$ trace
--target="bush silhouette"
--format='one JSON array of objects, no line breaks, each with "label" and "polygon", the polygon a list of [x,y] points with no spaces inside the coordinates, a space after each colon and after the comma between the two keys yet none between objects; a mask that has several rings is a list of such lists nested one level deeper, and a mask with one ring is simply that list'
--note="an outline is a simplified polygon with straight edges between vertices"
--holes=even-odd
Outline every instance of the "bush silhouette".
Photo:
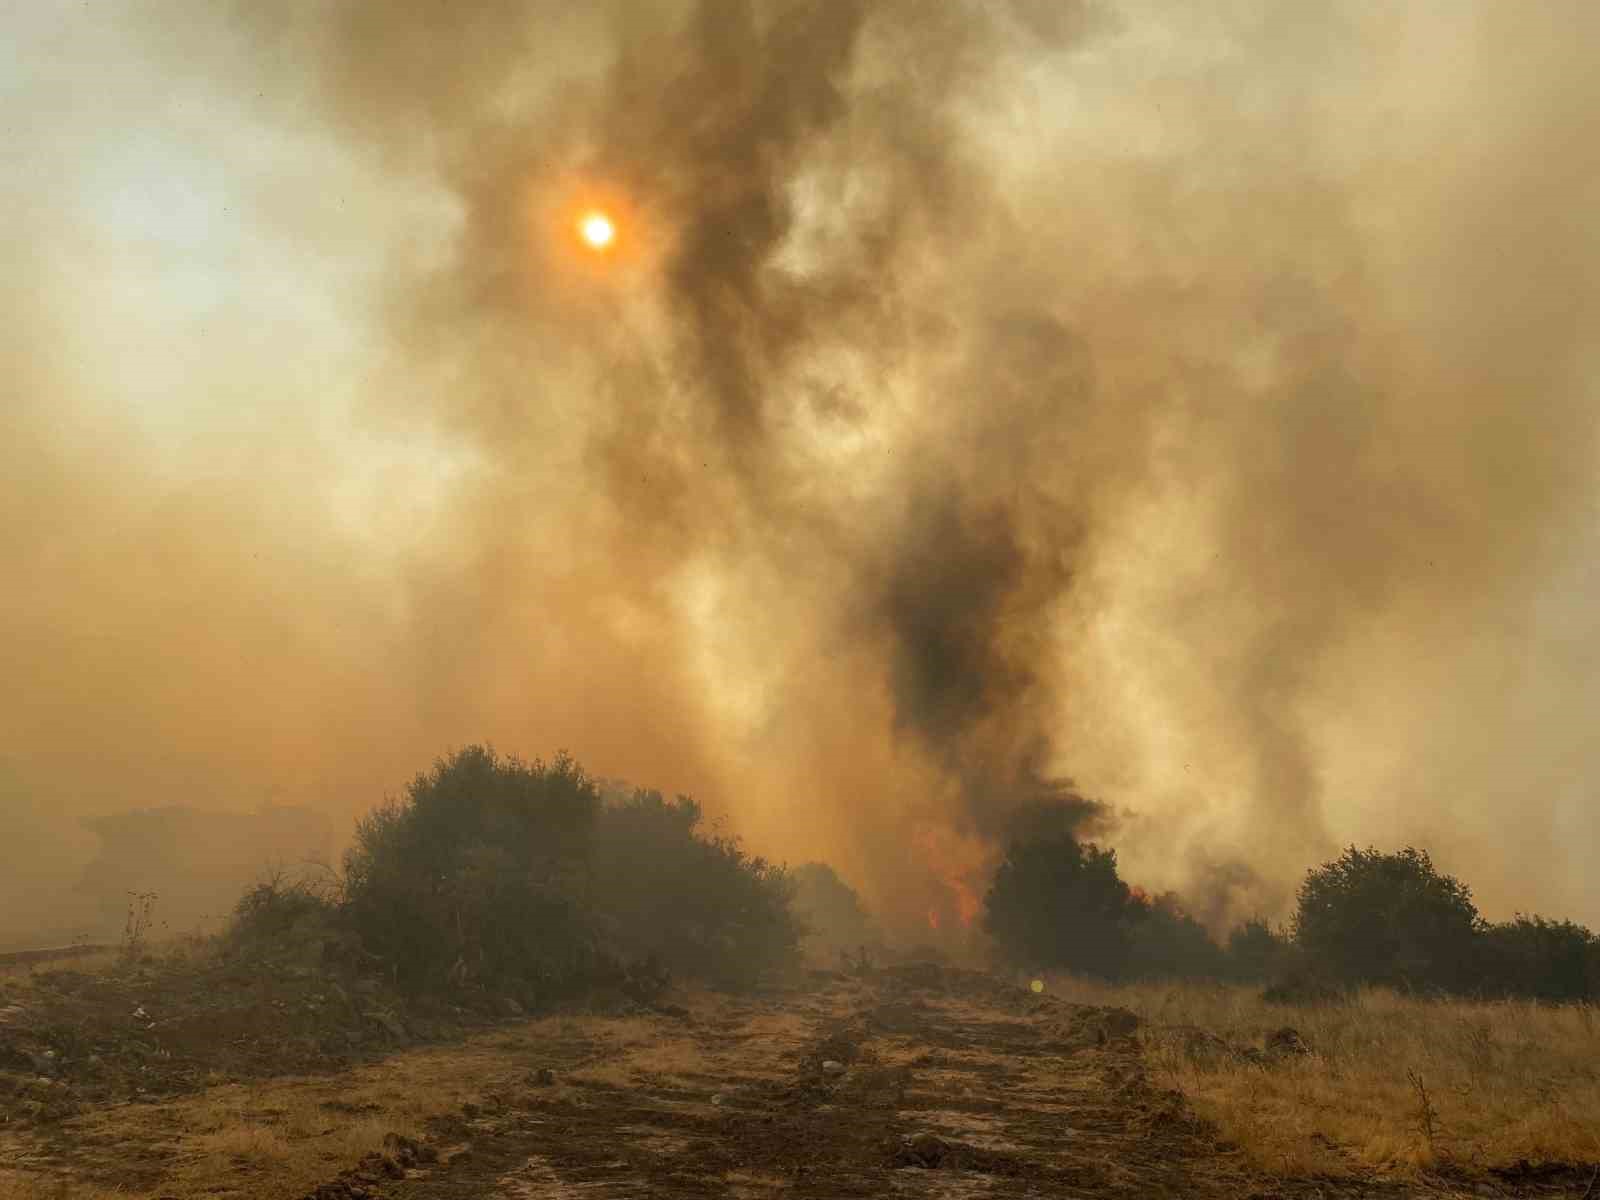
[{"label": "bush silhouette", "polygon": [[860,953],[863,947],[878,942],[879,936],[870,917],[861,904],[858,894],[828,864],[812,861],[792,871],[793,896],[792,907],[802,925],[806,944],[819,954]]},{"label": "bush silhouette", "polygon": [[630,959],[652,954],[668,969],[722,986],[748,985],[764,972],[790,960],[797,952],[801,929],[789,906],[791,886],[782,868],[745,853],[733,838],[700,834],[701,808],[686,796],[667,802],[659,792],[641,790],[600,812],[594,843],[592,899],[607,949]]},{"label": "bush silhouette", "polygon": [[344,919],[336,881],[327,875],[301,875],[295,878],[280,870],[248,889],[235,905],[231,920],[220,942],[224,954],[252,959],[314,964],[360,958],[359,948]]},{"label": "bush silhouette", "polygon": [[1115,851],[1080,842],[1068,832],[1058,832],[1013,839],[986,895],[983,925],[1007,959],[1022,966],[1063,968],[1106,977],[1120,976],[1127,969],[1134,902],[1129,888],[1118,876]]},{"label": "bush silhouette", "polygon": [[1292,963],[1293,945],[1287,933],[1273,929],[1263,918],[1252,918],[1231,930],[1227,941],[1226,950],[1229,975],[1239,980],[1256,981],[1266,980],[1288,969]]},{"label": "bush silhouette", "polygon": [[1229,961],[1223,950],[1200,924],[1185,912],[1176,894],[1168,893],[1154,898],[1135,897],[1131,912],[1127,974],[1142,978],[1191,978],[1220,979],[1229,974]]},{"label": "bush silhouette", "polygon": [[1429,989],[1458,989],[1469,983],[1478,915],[1469,889],[1457,879],[1437,872],[1427,852],[1408,847],[1392,855],[1350,847],[1337,859],[1310,871],[1299,889],[1293,925],[1296,942],[1314,960],[1347,981]]},{"label": "bush silhouette", "polygon": [[554,990],[582,975],[592,964],[596,949],[583,901],[588,847],[599,810],[599,795],[580,767],[563,755],[550,764],[499,758],[491,748],[474,746],[442,760],[410,784],[404,799],[383,805],[358,821],[355,843],[346,855],[345,911],[366,950],[388,964],[397,983],[415,989],[468,980]]},{"label": "bush silhouette", "polygon": [[657,792],[639,791],[609,806],[591,779],[568,756],[530,764],[477,745],[442,760],[410,784],[404,798],[381,806],[358,822],[355,844],[346,856],[342,915],[366,952],[383,963],[397,983],[414,991],[468,983],[516,993],[537,1004],[592,984],[625,986],[634,977],[659,982],[668,970],[727,986],[747,984],[794,953],[800,931],[788,907],[789,885],[781,868],[745,853],[733,839],[701,833],[701,808],[687,797],[668,802]]},{"label": "bush silhouette", "polygon": [[1478,976],[1473,989],[1491,995],[1518,995],[1553,1001],[1590,1001],[1600,998],[1600,939],[1584,926],[1568,921],[1557,922],[1518,914],[1512,921],[1484,926],[1479,935],[1479,951],[1476,961]]}]

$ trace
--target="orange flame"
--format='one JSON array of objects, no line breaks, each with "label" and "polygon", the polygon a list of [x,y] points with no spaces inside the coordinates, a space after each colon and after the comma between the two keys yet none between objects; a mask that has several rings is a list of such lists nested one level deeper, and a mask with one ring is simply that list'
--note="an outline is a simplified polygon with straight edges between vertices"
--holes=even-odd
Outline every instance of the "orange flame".
[{"label": "orange flame", "polygon": [[931,929],[941,929],[941,914],[953,908],[955,918],[963,928],[971,928],[982,902],[971,880],[982,871],[985,861],[985,849],[979,844],[962,839],[952,831],[926,826],[915,831],[913,842],[929,872],[942,887],[947,896],[940,903],[930,908],[927,919]]}]

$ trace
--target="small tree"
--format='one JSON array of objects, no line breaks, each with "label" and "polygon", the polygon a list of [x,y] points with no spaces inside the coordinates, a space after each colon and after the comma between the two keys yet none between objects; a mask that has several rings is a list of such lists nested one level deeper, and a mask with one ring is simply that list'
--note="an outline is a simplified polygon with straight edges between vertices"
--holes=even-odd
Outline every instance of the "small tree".
[{"label": "small tree", "polygon": [[1058,967],[1109,977],[1120,975],[1127,965],[1132,898],[1129,888],[1118,876],[1115,851],[1079,842],[1068,832],[1013,839],[986,895],[983,925],[1008,959],[1021,965]]},{"label": "small tree", "polygon": [[1478,916],[1468,886],[1436,870],[1427,852],[1408,847],[1392,855],[1350,847],[1337,859],[1310,871],[1299,889],[1293,927],[1296,940],[1311,956],[1348,981],[1414,987],[1457,989],[1468,980]]}]

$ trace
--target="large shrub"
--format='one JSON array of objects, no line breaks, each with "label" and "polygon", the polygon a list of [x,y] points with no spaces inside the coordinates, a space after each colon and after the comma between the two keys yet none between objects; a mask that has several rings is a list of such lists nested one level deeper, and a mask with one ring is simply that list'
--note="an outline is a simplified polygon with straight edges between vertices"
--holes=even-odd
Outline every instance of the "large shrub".
[{"label": "large shrub", "polygon": [[1286,932],[1273,928],[1264,918],[1252,918],[1231,930],[1226,943],[1228,974],[1235,979],[1259,982],[1272,978],[1293,966],[1293,945]]},{"label": "large shrub", "polygon": [[1469,983],[1478,915],[1467,885],[1438,871],[1425,851],[1409,848],[1390,854],[1350,847],[1339,858],[1310,871],[1299,889],[1293,926],[1296,940],[1310,957],[1347,981],[1429,989],[1458,989]]},{"label": "large shrub", "polygon": [[745,852],[735,839],[701,831],[701,808],[686,796],[669,802],[658,792],[641,790],[601,812],[594,841],[592,898],[608,946],[625,959],[652,956],[673,971],[725,986],[745,985],[795,957],[802,929],[790,908],[791,884],[782,868]]},{"label": "large shrub", "polygon": [[490,748],[475,746],[438,761],[431,772],[415,777],[403,798],[376,809],[358,823],[355,843],[346,856],[345,909],[366,950],[384,963],[398,983],[414,988],[471,980],[547,991],[584,975],[595,957],[593,931],[583,902],[590,845],[599,808],[598,792],[579,766],[563,755],[550,764],[501,758]]},{"label": "large shrub", "polygon": [[1127,968],[1135,903],[1129,888],[1118,876],[1115,851],[1080,842],[1068,832],[1047,833],[1012,838],[985,898],[983,925],[1006,958],[1019,965],[1062,968],[1107,977],[1121,975]]},{"label": "large shrub", "polygon": [[1127,968],[1127,974],[1145,979],[1178,978],[1221,979],[1229,973],[1227,956],[1202,925],[1186,912],[1176,894],[1168,893],[1152,898],[1136,897],[1130,912],[1131,922]]},{"label": "large shrub", "polygon": [[880,942],[880,936],[870,916],[862,905],[857,892],[846,883],[830,865],[812,861],[794,870],[791,876],[793,888],[792,908],[801,923],[803,936],[809,952],[824,957],[861,952],[866,946]]},{"label": "large shrub", "polygon": [[330,873],[303,873],[297,876],[278,870],[249,888],[238,900],[219,944],[223,954],[252,960],[318,965],[331,961],[360,962],[359,944],[344,919],[337,882]]},{"label": "large shrub", "polygon": [[1554,1001],[1590,1001],[1600,998],[1600,939],[1584,926],[1568,921],[1559,922],[1519,915],[1511,921],[1485,926],[1479,935],[1478,976],[1474,989],[1492,995],[1519,995]]}]

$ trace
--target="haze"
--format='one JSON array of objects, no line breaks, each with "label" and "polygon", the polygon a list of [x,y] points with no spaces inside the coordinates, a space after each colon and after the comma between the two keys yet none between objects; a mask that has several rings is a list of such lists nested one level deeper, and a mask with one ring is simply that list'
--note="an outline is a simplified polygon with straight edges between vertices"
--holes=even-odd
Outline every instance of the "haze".
[{"label": "haze", "polygon": [[[1065,779],[1097,801],[1130,880],[1181,890],[1209,923],[1282,912],[1299,876],[1345,843],[1420,844],[1473,885],[1486,916],[1532,911],[1600,923],[1597,706],[1600,227],[1599,8],[1589,3],[948,3],[308,3],[12,4],[3,11],[0,272],[0,655],[0,926],[16,937],[63,905],[96,845],[82,819],[137,807],[314,805],[340,830],[445,750],[481,740],[531,757],[568,749],[595,774],[693,794],[755,849],[792,862],[824,858],[906,927],[982,886],[1007,814]],[[570,215],[592,205],[614,216],[616,253],[584,257]]]}]

